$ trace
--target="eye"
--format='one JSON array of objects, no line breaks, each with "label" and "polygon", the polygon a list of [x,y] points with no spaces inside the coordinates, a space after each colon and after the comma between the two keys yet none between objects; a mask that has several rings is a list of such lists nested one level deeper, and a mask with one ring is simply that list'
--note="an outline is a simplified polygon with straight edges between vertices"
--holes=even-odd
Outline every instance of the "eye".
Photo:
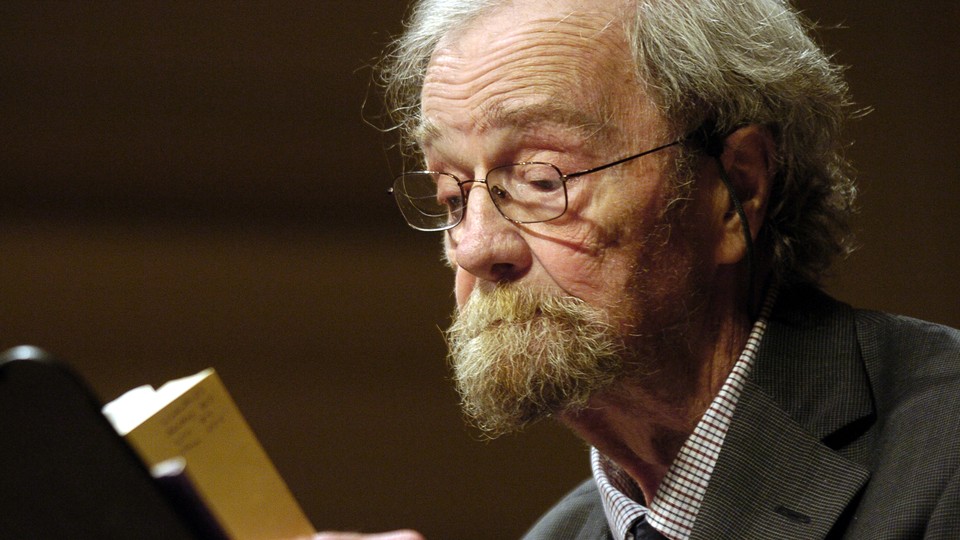
[{"label": "eye", "polygon": [[440,204],[446,206],[451,211],[458,209],[463,206],[463,197],[461,189],[455,182],[449,181],[442,181],[437,183],[437,200]]},{"label": "eye", "polygon": [[537,191],[543,193],[550,193],[562,189],[563,185],[563,181],[556,178],[546,178],[542,179],[534,179],[524,180],[524,184],[533,191]]},{"label": "eye", "polygon": [[542,195],[554,193],[563,189],[564,183],[558,171],[550,165],[542,163],[528,163],[514,166],[511,170],[518,188],[531,195]]},{"label": "eye", "polygon": [[497,185],[493,185],[489,187],[490,194],[496,199],[503,201],[507,201],[510,197],[509,192],[501,186]]},{"label": "eye", "polygon": [[442,202],[448,207],[451,211],[459,208],[463,206],[463,197],[458,195],[445,198]]}]

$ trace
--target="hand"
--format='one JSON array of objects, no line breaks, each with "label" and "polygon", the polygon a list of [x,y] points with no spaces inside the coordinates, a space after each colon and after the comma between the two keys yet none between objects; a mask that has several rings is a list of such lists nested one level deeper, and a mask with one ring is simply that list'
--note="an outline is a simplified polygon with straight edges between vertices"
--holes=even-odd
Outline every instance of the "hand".
[{"label": "hand", "polygon": [[407,530],[399,530],[390,532],[374,534],[349,533],[327,532],[322,532],[313,536],[311,540],[424,540],[423,536],[415,531]]}]

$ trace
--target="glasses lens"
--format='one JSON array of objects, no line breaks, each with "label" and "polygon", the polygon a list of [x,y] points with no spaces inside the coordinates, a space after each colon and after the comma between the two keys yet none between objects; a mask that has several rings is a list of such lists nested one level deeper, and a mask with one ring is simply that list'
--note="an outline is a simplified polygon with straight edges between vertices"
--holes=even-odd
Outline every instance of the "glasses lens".
[{"label": "glasses lens", "polygon": [[549,163],[530,162],[499,167],[491,170],[487,175],[488,189],[494,202],[505,217],[516,222],[525,223],[533,223],[547,221],[558,218],[567,210],[567,196],[565,183],[559,170]]},{"label": "glasses lens", "polygon": [[395,199],[404,217],[410,226],[416,229],[426,231],[434,231],[447,229],[459,223],[463,210],[463,195],[455,177],[444,173],[422,172],[415,172],[401,175],[395,179],[393,190]]}]

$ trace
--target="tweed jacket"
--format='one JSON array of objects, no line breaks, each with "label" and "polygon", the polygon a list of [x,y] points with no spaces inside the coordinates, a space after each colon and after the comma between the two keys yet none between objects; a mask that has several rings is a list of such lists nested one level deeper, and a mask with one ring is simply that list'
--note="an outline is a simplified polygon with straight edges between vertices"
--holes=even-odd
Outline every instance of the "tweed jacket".
[{"label": "tweed jacket", "polygon": [[[960,331],[909,318],[875,312],[855,310],[810,287],[782,292],[768,324],[752,374],[741,396],[692,533],[695,539],[792,539],[855,538],[859,539],[960,538]],[[525,539],[611,539],[596,486],[591,478],[569,494],[535,524]]]}]

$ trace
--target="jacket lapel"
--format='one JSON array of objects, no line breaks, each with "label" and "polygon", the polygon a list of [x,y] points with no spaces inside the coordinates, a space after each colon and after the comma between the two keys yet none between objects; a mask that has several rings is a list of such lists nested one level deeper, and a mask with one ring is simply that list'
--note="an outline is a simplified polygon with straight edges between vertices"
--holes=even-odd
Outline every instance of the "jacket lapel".
[{"label": "jacket lapel", "polygon": [[764,336],[753,373],[740,398],[696,523],[693,538],[824,538],[870,477],[855,443],[874,416],[873,401],[857,342],[853,310],[812,289],[801,289],[782,295]]}]

